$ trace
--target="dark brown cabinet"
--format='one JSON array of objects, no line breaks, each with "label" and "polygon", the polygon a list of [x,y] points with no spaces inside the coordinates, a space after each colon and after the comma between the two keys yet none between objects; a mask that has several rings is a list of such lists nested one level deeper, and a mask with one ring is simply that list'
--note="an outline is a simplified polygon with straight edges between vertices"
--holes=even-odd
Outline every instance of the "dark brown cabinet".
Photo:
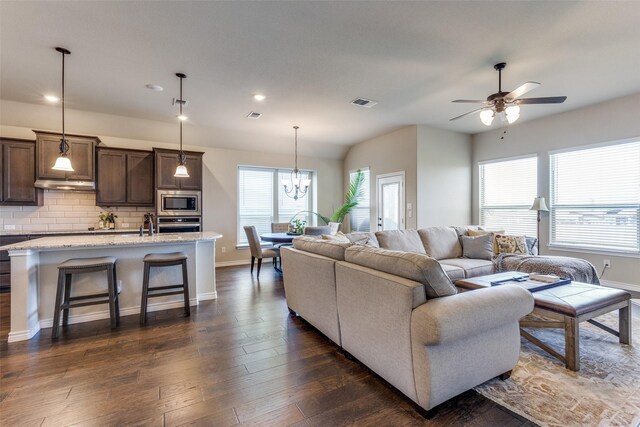
[{"label": "dark brown cabinet", "polygon": [[101,141],[96,137],[65,134],[69,145],[68,157],[70,158],[74,172],[68,172],[53,170],[52,168],[59,154],[59,150],[61,134],[39,131],[33,131],[36,133],[37,167],[37,179],[42,180],[64,180],[93,181],[95,177],[95,155],[94,157],[95,148]]},{"label": "dark brown cabinet", "polygon": [[179,178],[173,177],[178,163],[178,156],[179,152],[176,150],[158,149],[154,149],[156,170],[156,186],[158,189],[181,190],[189,190],[202,191],[202,159],[203,153],[197,152],[185,151],[186,161],[186,166],[189,174],[189,178]]},{"label": "dark brown cabinet", "polygon": [[0,203],[4,205],[42,205],[43,198],[41,190],[34,187],[36,171],[35,141],[6,138],[0,138]]},{"label": "dark brown cabinet", "polygon": [[153,206],[155,201],[153,184],[154,170],[154,158],[152,152],[111,148],[98,148],[97,153],[97,185],[96,204],[102,206]]}]

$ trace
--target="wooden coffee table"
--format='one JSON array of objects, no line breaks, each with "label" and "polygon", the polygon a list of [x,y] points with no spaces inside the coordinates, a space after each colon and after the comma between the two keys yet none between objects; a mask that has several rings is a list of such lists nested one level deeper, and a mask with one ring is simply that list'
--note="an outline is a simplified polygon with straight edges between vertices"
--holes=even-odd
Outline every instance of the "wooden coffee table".
[{"label": "wooden coffee table", "polygon": [[[520,330],[522,336],[545,351],[564,362],[567,368],[577,372],[580,368],[579,347],[579,323],[586,321],[618,337],[620,342],[631,345],[632,337],[630,294],[626,291],[578,282],[573,283],[531,293],[534,297],[535,305],[533,313],[551,320],[530,320],[525,317],[520,322]],[[563,355],[524,330],[525,327],[538,328],[562,328],[565,332],[565,350]],[[516,276],[526,274],[517,272],[504,272],[490,275],[458,280],[454,283],[462,292],[491,286],[491,282],[507,279]],[[619,310],[619,332],[592,319],[614,310]],[[499,286],[518,286],[509,284]]]}]

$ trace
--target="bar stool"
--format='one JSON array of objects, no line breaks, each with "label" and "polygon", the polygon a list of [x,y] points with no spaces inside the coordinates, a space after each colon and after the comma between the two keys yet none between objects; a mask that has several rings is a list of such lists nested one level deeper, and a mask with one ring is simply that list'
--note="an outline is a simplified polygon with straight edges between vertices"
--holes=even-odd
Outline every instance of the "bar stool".
[{"label": "bar stool", "polygon": [[[188,284],[187,263],[187,255],[182,252],[174,252],[176,253],[158,254],[148,254],[143,258],[144,268],[140,319],[140,323],[143,327],[146,322],[146,317],[148,298],[153,297],[181,294],[184,294],[185,315],[190,317],[190,308]],[[182,270],[182,284],[163,286],[150,287],[149,284],[150,267],[163,267],[176,266],[181,264]]]},{"label": "bar stool", "polygon": [[[52,328],[52,340],[58,338],[58,334],[60,319],[60,312],[63,311],[63,326],[68,325],[69,309],[79,307],[100,304],[109,304],[111,327],[114,330],[119,324],[119,302],[117,288],[116,257],[97,257],[95,258],[84,258],[70,259],[58,265],[58,276],[54,318]],[[76,296],[71,296],[72,275],[76,274],[97,272],[100,271],[107,271],[107,285],[108,291],[104,293]]]}]

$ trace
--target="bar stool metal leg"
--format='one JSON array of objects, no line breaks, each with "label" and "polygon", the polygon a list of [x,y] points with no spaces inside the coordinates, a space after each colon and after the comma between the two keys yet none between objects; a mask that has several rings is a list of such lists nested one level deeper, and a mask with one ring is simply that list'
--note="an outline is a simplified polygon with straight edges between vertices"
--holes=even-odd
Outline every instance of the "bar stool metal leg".
[{"label": "bar stool metal leg", "polygon": [[188,283],[187,263],[186,259],[182,261],[182,268],[183,282],[184,292],[185,314],[188,318],[190,315],[190,303]]},{"label": "bar stool metal leg", "polygon": [[68,325],[69,310],[68,306],[70,302],[71,295],[71,289],[72,275],[64,270],[65,275],[64,298],[63,303],[66,308],[63,309],[63,325],[66,326]]},{"label": "bar stool metal leg", "polygon": [[113,269],[113,278],[115,293],[115,305],[116,321],[116,325],[119,326],[120,322],[119,298],[118,288],[117,273],[117,266],[118,265],[114,264]]}]

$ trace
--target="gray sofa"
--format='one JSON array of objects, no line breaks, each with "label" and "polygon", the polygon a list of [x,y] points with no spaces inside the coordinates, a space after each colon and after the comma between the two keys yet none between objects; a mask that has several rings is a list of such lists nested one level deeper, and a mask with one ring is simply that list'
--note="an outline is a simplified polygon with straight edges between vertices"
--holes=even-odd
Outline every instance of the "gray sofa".
[{"label": "gray sofa", "polygon": [[[285,293],[289,308],[314,326],[320,331],[403,393],[423,409],[428,410],[453,397],[496,376],[509,372],[518,361],[520,345],[518,320],[533,310],[533,299],[530,293],[518,287],[499,287],[458,294],[447,274],[479,274],[482,268],[465,262],[443,246],[436,251],[430,233],[403,231],[349,236],[361,244],[333,242],[309,237],[295,238],[293,247],[282,248]],[[430,251],[445,260],[463,261],[445,273],[441,263],[426,255],[427,250],[426,241]]]}]

